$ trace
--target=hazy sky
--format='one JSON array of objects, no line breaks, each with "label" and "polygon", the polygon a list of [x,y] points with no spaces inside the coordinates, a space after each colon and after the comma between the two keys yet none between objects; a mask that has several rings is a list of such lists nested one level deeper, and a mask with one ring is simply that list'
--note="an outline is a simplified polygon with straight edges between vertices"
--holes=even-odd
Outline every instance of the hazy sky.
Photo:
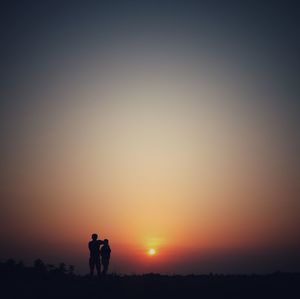
[{"label": "hazy sky", "polygon": [[[0,152],[1,160],[0,259],[11,257],[28,261],[40,257],[49,262],[74,263],[79,271],[87,271],[87,243],[93,231],[110,240],[112,249],[111,270],[123,273],[159,272],[178,273],[293,271],[300,269],[300,239],[299,141],[300,9],[294,1],[131,1],[9,1],[1,7],[1,89]],[[146,254],[151,247],[158,253],[151,257]]]}]

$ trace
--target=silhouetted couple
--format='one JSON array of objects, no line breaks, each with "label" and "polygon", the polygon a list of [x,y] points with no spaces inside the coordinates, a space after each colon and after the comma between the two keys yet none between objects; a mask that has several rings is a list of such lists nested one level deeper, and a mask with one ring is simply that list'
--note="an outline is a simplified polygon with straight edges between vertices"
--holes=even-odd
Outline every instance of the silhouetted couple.
[{"label": "silhouetted couple", "polygon": [[[88,245],[90,252],[90,257],[89,261],[90,271],[91,276],[93,276],[95,267],[96,267],[97,273],[99,277],[101,274],[101,262],[103,266],[103,269],[102,274],[106,274],[108,270],[109,263],[111,250],[110,248],[108,239],[100,240],[98,240],[98,235],[94,233],[91,237],[92,239],[88,244]],[[101,244],[103,246],[100,248]],[[100,262],[100,258],[101,256],[101,260]]]}]

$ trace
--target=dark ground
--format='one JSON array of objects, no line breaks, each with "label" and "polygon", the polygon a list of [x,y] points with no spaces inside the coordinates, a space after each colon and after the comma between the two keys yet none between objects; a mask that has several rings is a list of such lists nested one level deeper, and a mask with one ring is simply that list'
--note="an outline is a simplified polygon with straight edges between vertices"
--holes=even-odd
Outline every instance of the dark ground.
[{"label": "dark ground", "polygon": [[51,265],[46,266],[43,262],[39,260],[35,262],[34,267],[24,267],[22,263],[16,263],[11,260],[0,264],[0,276],[1,286],[0,297],[3,298],[285,298],[300,298],[300,273],[286,273],[278,272],[266,275],[216,275],[218,274],[204,275],[170,276],[155,274],[135,275],[125,276],[115,275],[111,274],[105,277],[99,278],[91,278],[87,276],[80,276],[73,274],[73,268],[62,264],[57,268]]}]

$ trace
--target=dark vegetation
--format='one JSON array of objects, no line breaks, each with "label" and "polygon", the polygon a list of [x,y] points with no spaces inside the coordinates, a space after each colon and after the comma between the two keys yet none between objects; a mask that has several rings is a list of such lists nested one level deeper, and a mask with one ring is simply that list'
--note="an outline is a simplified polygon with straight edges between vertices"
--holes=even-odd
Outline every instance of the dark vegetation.
[{"label": "dark vegetation", "polygon": [[22,262],[16,263],[13,259],[0,263],[1,298],[104,298],[300,298],[300,273],[287,273],[277,272],[272,274],[262,275],[222,275],[218,274],[200,275],[185,275],[187,276],[175,275],[171,276],[156,274],[134,275],[122,275],[111,274],[104,277],[97,277],[81,276],[74,274],[74,267],[65,265],[63,262],[59,266],[47,265],[38,258],[31,267],[25,267]]}]

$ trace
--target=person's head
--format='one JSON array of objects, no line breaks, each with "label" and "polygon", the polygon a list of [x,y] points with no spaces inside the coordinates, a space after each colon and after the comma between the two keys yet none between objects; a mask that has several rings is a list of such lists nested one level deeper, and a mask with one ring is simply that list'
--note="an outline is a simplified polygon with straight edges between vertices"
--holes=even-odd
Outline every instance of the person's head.
[{"label": "person's head", "polygon": [[109,240],[108,239],[104,239],[104,245],[108,245],[109,244]]},{"label": "person's head", "polygon": [[94,241],[98,239],[98,236],[95,232],[94,234],[92,234],[91,238],[93,239],[91,240],[95,240]]}]

